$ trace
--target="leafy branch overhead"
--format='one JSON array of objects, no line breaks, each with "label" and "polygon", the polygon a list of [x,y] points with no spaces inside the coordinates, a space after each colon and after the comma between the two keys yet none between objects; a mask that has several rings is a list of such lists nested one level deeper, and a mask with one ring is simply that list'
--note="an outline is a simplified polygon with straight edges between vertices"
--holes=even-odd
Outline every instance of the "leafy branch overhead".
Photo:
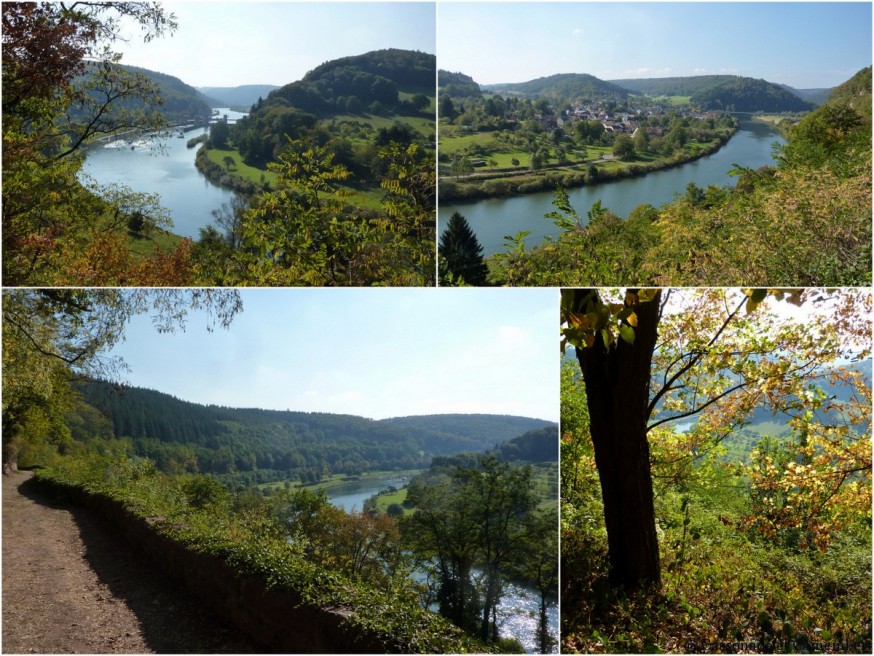
[{"label": "leafy branch overhead", "polygon": [[573,290],[564,289],[562,293],[561,302],[561,346],[563,354],[568,344],[578,348],[592,347],[599,336],[605,347],[611,348],[619,338],[629,344],[634,344],[635,329],[638,324],[637,310],[640,304],[654,301],[658,289],[629,290],[625,292],[623,303],[604,301],[597,290],[586,290],[582,296],[575,295]]}]

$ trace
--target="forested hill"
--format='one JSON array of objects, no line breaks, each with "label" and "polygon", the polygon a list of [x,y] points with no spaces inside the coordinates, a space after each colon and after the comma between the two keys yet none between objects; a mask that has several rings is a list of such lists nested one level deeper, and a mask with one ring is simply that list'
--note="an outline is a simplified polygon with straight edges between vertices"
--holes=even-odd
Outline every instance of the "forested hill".
[{"label": "forested hill", "polygon": [[515,83],[483,85],[483,89],[495,93],[505,95],[517,95],[525,97],[550,99],[559,102],[589,101],[600,100],[622,100],[628,96],[628,91],[615,84],[603,80],[588,74],[569,73],[571,74],[558,74],[521,83]]},{"label": "forested hill", "polygon": [[796,95],[802,99],[817,106],[824,104],[829,98],[832,89],[826,88],[798,89],[787,85],[781,84],[779,86]]},{"label": "forested hill", "polygon": [[612,80],[614,84],[634,92],[654,96],[689,96],[691,103],[704,109],[713,109],[749,112],[777,112],[788,111],[793,112],[810,110],[815,105],[802,98],[802,92],[763,80],[746,77],[726,75],[706,75],[699,76],[641,79],[630,79]]},{"label": "forested hill", "polygon": [[469,76],[459,72],[451,72],[440,69],[438,72],[438,92],[442,95],[450,96],[454,98],[471,97],[480,97],[482,93],[479,85]]},{"label": "forested hill", "polygon": [[[117,65],[118,69],[130,73],[141,74],[158,87],[158,96],[164,101],[158,109],[170,123],[194,120],[207,120],[211,114],[210,104],[205,96],[196,89],[176,77],[162,73],[138,67],[123,65]],[[117,101],[114,105],[130,109],[138,109],[144,106],[141,101],[131,102]],[[86,76],[89,69],[86,68]]]},{"label": "forested hill", "polygon": [[499,453],[502,460],[511,461],[557,463],[559,456],[559,438],[557,426],[552,425],[539,429],[529,431],[499,445],[495,450]]},{"label": "forested hill", "polygon": [[[252,472],[251,483],[295,477],[313,481],[327,474],[357,474],[367,470],[404,469],[427,466],[432,455],[449,455],[464,451],[484,451],[532,429],[547,426],[549,422],[529,418],[483,415],[438,415],[385,420],[375,420],[349,415],[232,408],[186,402],[160,392],[138,388],[126,388],[120,392],[106,383],[89,383],[78,386],[86,405],[68,417],[68,421],[74,438],[84,442],[95,439],[123,438],[133,453],[151,458],[165,471],[186,471],[224,474]],[[110,420],[102,419],[95,408]]]},{"label": "forested hill", "polygon": [[732,80],[736,76],[724,75],[703,75],[699,76],[650,78],[616,79],[609,82],[635,93],[653,96],[689,96],[727,81]]},{"label": "forested hill", "polygon": [[346,57],[324,63],[304,75],[303,81],[323,86],[332,82],[342,84],[351,75],[371,76],[371,81],[375,82],[380,77],[395,83],[400,89],[433,91],[436,72],[436,56],[422,52],[397,49],[385,49],[354,56]]},{"label": "forested hill", "polygon": [[406,430],[422,443],[424,448],[432,453],[445,455],[465,451],[482,451],[515,436],[534,430],[556,425],[544,420],[504,415],[474,414],[438,414],[432,415],[391,418],[382,421]]},{"label": "forested hill", "polygon": [[399,92],[420,92],[433,96],[436,76],[436,59],[434,55],[420,52],[395,49],[386,49],[326,62],[306,74],[302,80],[293,82],[271,92],[261,105],[255,108],[255,112],[266,112],[272,107],[290,107],[319,116],[359,112],[377,102],[383,110],[398,113],[407,113],[416,109],[399,96]]},{"label": "forested hill", "polygon": [[870,123],[872,112],[872,67],[870,66],[859,71],[850,79],[831,90],[828,103],[845,103]]},{"label": "forested hill", "polygon": [[762,80],[738,77],[718,84],[693,94],[690,101],[703,109],[745,112],[787,112],[808,111],[814,108],[813,104],[803,100],[795,94],[775,84]]}]

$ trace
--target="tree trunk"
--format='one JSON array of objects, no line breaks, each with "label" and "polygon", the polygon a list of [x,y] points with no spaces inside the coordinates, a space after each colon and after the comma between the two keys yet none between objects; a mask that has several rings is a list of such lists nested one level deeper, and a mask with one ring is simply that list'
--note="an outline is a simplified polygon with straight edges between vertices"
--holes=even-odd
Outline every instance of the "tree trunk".
[{"label": "tree trunk", "polygon": [[[636,304],[635,311],[638,320],[633,345],[619,338],[611,348],[606,347],[599,334],[592,347],[577,348],[576,353],[584,378],[590,416],[590,428],[601,486],[609,551],[611,584],[629,591],[648,586],[661,587],[660,566],[654,514],[652,482],[646,424],[652,354],[655,348],[661,294],[660,290],[652,301]],[[592,290],[576,290],[577,300],[581,300]]]}]

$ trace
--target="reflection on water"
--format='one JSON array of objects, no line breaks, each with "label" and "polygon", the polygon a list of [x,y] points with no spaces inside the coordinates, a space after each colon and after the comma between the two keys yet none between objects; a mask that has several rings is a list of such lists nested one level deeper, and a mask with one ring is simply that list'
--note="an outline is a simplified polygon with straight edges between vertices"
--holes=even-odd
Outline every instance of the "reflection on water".
[{"label": "reflection on water", "polygon": [[408,477],[393,476],[383,478],[370,478],[360,481],[352,481],[334,487],[327,491],[328,495],[328,501],[335,506],[343,509],[347,512],[362,511],[364,501],[390,486],[401,489],[408,481]]},{"label": "reflection on water", "polygon": [[[517,639],[529,654],[540,652],[537,643],[537,630],[539,618],[539,593],[534,589],[512,581],[504,584],[504,594],[497,608],[499,633],[501,637]],[[347,512],[362,510],[364,501],[374,495],[390,486],[401,488],[407,484],[409,478],[396,476],[377,479],[354,481],[331,488],[328,492],[328,499],[334,506],[342,508]],[[549,607],[547,612],[550,634],[557,639],[558,635],[558,606],[554,604]],[[425,572],[416,572],[412,577],[419,582],[425,582]],[[557,642],[552,653],[558,653]],[[431,610],[438,611],[435,605]],[[475,571],[475,575],[481,574]]]}]

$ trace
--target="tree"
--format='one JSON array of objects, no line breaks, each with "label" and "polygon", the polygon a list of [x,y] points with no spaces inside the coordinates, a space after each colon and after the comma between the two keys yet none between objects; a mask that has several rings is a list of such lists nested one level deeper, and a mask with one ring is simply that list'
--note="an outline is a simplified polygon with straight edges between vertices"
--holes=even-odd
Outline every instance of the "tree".
[{"label": "tree", "polygon": [[354,95],[350,95],[347,99],[346,105],[345,109],[347,114],[360,114],[363,110],[363,105],[361,101],[358,97]]},{"label": "tree", "polygon": [[218,149],[223,149],[227,147],[229,135],[229,127],[226,118],[223,118],[215,122],[210,125],[209,134],[209,140],[211,147]]},{"label": "tree", "polygon": [[[474,537],[479,548],[485,576],[479,636],[486,644],[498,641],[497,620],[497,606],[502,595],[505,572],[522,552],[525,519],[535,506],[532,487],[530,466],[514,467],[505,462],[499,462],[495,456],[490,455],[481,459],[478,468],[461,468],[455,475],[459,496],[474,500],[477,528]],[[553,552],[553,558],[557,558],[557,552]]]},{"label": "tree", "polygon": [[[145,41],[175,30],[175,20],[155,3],[8,3],[3,5],[3,276],[5,284],[126,284],[142,273],[124,250],[126,217],[119,220],[112,201],[101,202],[102,189],[85,188],[79,179],[81,147],[94,137],[132,128],[156,129],[165,124],[162,115],[154,109],[159,98],[154,85],[145,77],[117,66],[121,56],[112,48],[122,38],[121,21],[128,18],[142,25]],[[184,244],[171,257],[179,263],[189,245]],[[130,101],[142,101],[149,110],[143,111]],[[139,284],[150,284],[141,276]]]},{"label": "tree", "polygon": [[480,608],[479,597],[471,579],[471,573],[475,563],[478,548],[471,536],[476,529],[476,518],[473,514],[470,501],[454,494],[451,478],[444,474],[424,485],[410,486],[407,498],[417,511],[401,524],[405,541],[417,556],[425,569],[430,570],[437,579],[436,600],[441,614],[469,633],[476,634],[478,628],[477,619]]},{"label": "tree", "polygon": [[482,258],[482,248],[466,220],[460,213],[454,212],[440,238],[439,255],[443,257],[446,264],[445,271],[441,271],[441,276],[451,275],[470,285],[477,286],[485,286],[488,268]]},{"label": "tree", "polygon": [[[800,305],[807,296],[830,304],[827,319],[798,322],[780,319],[759,307],[769,292],[765,290],[705,290],[673,296],[669,290],[628,290],[620,301],[612,301],[596,290],[564,290],[562,309],[564,343],[573,345],[584,380],[594,455],[600,481],[608,539],[611,584],[629,590],[660,585],[659,553],[654,521],[651,446],[647,436],[669,423],[698,416],[694,429],[688,433],[679,456],[657,461],[665,477],[677,479],[690,467],[695,456],[714,447],[761,406],[788,415],[809,433],[811,398],[808,389],[812,381],[829,379],[833,362],[870,356],[870,294],[848,291],[830,296],[817,292],[773,292],[774,298]],[[829,459],[834,471],[870,473],[871,459],[857,456],[865,447],[865,438],[849,442],[833,438],[831,452],[855,453],[840,465]],[[835,422],[842,422],[852,406],[833,403],[826,409]],[[831,490],[834,496],[847,479],[847,475]],[[822,428],[822,435],[836,434]],[[787,478],[793,486],[798,478]]]},{"label": "tree", "polygon": [[235,161],[233,157],[229,155],[227,155],[223,157],[223,162],[225,165],[227,170],[229,171],[231,167],[235,165]]},{"label": "tree", "polygon": [[473,166],[468,158],[457,153],[453,154],[452,168],[457,180],[462,176],[471,174],[473,171]]},{"label": "tree", "polygon": [[635,292],[630,292],[624,304],[617,330],[627,337],[618,340],[607,330],[612,318],[610,306],[604,303],[597,290],[571,290],[563,296],[564,317],[570,322],[569,330],[586,330],[580,342],[573,331],[568,339],[585,346],[577,349],[576,353],[585,383],[596,463],[600,478],[610,557],[610,580],[614,586],[632,589],[642,586],[660,586],[661,579],[655,521],[649,447],[646,437],[649,399],[650,371],[660,313],[661,289],[642,298]]},{"label": "tree", "polygon": [[614,156],[623,160],[629,160],[634,158],[635,154],[635,149],[633,141],[628,135],[623,133],[618,135],[614,141],[613,152]]},{"label": "tree", "polygon": [[459,114],[454,105],[450,97],[444,95],[440,102],[438,114],[439,118],[444,118],[450,121],[454,120]]},{"label": "tree", "polygon": [[638,155],[643,155],[649,151],[650,147],[650,139],[649,135],[644,127],[639,127],[632,136],[632,139],[635,150]]},{"label": "tree", "polygon": [[430,106],[431,102],[430,98],[426,95],[421,93],[417,93],[412,96],[410,103],[413,109],[417,112],[421,112]]},{"label": "tree", "polygon": [[559,564],[556,555],[559,551],[558,546],[558,526],[556,510],[530,514],[523,539],[518,566],[518,574],[533,583],[540,597],[538,619],[537,638],[538,652],[544,654],[549,653],[556,641],[556,637],[552,636],[549,631],[548,612],[549,606],[557,603]]},{"label": "tree", "polygon": [[[479,458],[474,466],[458,465],[449,470],[430,474],[427,481],[409,485],[408,498],[417,510],[404,521],[402,530],[409,546],[438,579],[437,597],[441,614],[488,644],[498,642],[496,609],[501,597],[504,578],[522,558],[526,525],[534,506],[530,467],[514,467],[490,455]],[[472,573],[474,565],[481,565],[484,579],[479,586],[474,584]]]}]

